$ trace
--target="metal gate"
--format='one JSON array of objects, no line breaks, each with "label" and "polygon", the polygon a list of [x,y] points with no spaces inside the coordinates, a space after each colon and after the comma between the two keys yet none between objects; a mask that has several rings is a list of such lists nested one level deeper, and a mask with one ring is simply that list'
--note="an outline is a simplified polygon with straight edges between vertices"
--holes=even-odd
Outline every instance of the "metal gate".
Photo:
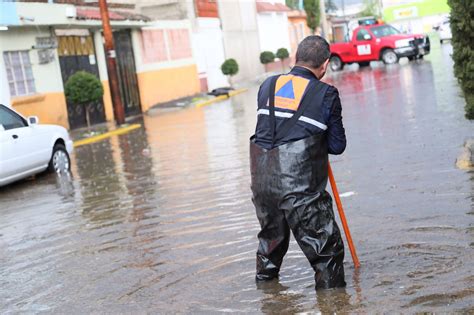
[{"label": "metal gate", "polygon": [[[91,36],[58,36],[58,52],[61,72],[64,85],[71,76],[78,71],[86,71],[96,75],[99,79],[99,74],[95,54],[93,41]],[[86,104],[74,104],[67,100],[67,106],[69,125],[71,129],[87,126],[87,115],[89,118],[89,123],[93,124],[105,122],[105,113],[103,101],[101,100],[94,103]]]},{"label": "metal gate", "polygon": [[135,115],[141,112],[139,91],[132,44],[130,30],[122,30],[114,32],[114,38],[117,61],[118,78],[120,89],[122,102],[124,106],[125,114],[127,116]]}]

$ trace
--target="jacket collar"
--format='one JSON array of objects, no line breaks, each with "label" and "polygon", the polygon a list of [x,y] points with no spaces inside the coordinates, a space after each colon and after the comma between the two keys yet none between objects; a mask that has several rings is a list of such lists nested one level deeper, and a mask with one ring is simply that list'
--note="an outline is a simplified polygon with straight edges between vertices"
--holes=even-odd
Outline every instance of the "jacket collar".
[{"label": "jacket collar", "polygon": [[295,66],[291,69],[290,74],[301,76],[308,79],[314,79],[318,80],[318,79],[314,74],[313,72],[312,72],[308,69],[304,67],[299,66]]}]

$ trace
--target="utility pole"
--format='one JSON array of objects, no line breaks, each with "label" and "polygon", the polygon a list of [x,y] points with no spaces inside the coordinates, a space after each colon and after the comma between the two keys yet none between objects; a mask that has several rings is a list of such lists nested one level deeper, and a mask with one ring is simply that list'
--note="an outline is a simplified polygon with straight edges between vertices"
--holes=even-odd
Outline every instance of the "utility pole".
[{"label": "utility pole", "polygon": [[103,28],[103,33],[105,41],[105,49],[107,65],[109,83],[111,95],[113,106],[114,116],[115,120],[118,125],[124,124],[125,118],[124,107],[122,103],[118,81],[118,77],[116,65],[116,54],[112,30],[110,24],[107,4],[106,0],[99,0],[99,5]]},{"label": "utility pole", "polygon": [[342,0],[342,13],[344,21],[345,29],[346,33],[345,38],[345,40],[349,40],[350,41],[348,26],[347,19],[346,21],[345,8],[345,4],[344,0]]},{"label": "utility pole", "polygon": [[321,18],[321,22],[323,37],[326,39],[328,39],[329,32],[328,27],[326,15],[325,2],[325,0],[320,0],[320,6]]}]

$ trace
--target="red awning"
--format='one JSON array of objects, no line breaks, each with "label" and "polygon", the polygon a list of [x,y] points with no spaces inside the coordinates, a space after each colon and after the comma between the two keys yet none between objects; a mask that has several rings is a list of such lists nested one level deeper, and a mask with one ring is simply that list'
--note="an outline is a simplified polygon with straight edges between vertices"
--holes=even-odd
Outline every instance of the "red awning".
[{"label": "red awning", "polygon": [[272,4],[274,3],[264,2],[258,1],[257,3],[256,1],[257,8],[257,12],[286,12],[291,11],[291,9],[285,5],[280,3]]}]

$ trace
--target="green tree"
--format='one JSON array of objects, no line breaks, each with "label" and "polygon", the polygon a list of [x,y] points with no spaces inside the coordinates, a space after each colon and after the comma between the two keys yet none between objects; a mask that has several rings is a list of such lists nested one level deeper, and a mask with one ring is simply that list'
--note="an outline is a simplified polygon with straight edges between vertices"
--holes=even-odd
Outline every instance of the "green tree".
[{"label": "green tree", "polygon": [[454,71],[464,94],[466,100],[465,111],[466,118],[470,119],[474,119],[474,1],[470,0],[448,0],[448,3],[451,8],[450,24],[452,32],[453,57],[454,63]]},{"label": "green tree", "polygon": [[378,5],[376,0],[364,0],[364,7],[363,11],[359,12],[358,15],[360,17],[367,17],[371,16],[376,17],[378,18],[379,16],[378,11],[379,13]]},{"label": "green tree", "polygon": [[269,51],[263,51],[260,55],[260,62],[265,65],[270,63],[274,62],[275,56],[275,54],[273,52]]},{"label": "green tree", "polygon": [[320,24],[321,16],[319,0],[304,0],[303,2],[305,13],[306,11],[307,19],[307,24],[314,34],[317,28]]},{"label": "green tree", "polygon": [[288,58],[289,57],[289,53],[287,49],[285,48],[281,48],[277,50],[276,55],[277,58],[280,59],[282,65],[282,69],[284,72],[284,60]]},{"label": "green tree", "polygon": [[85,108],[87,125],[90,126],[89,112],[87,108],[90,104],[99,101],[103,96],[103,88],[102,84],[98,78],[94,74],[84,71],[79,71],[70,76],[65,85],[65,93],[66,97],[69,101],[77,106],[84,106]]},{"label": "green tree", "polygon": [[239,69],[239,67],[237,61],[234,59],[230,58],[230,59],[225,60],[223,64],[221,66],[221,70],[224,75],[228,76],[229,82],[229,83],[232,87],[232,82],[231,80],[232,76],[238,73]]},{"label": "green tree", "polygon": [[286,0],[285,2],[288,7],[292,9],[297,10],[298,8],[298,2],[300,1],[296,0]]}]

